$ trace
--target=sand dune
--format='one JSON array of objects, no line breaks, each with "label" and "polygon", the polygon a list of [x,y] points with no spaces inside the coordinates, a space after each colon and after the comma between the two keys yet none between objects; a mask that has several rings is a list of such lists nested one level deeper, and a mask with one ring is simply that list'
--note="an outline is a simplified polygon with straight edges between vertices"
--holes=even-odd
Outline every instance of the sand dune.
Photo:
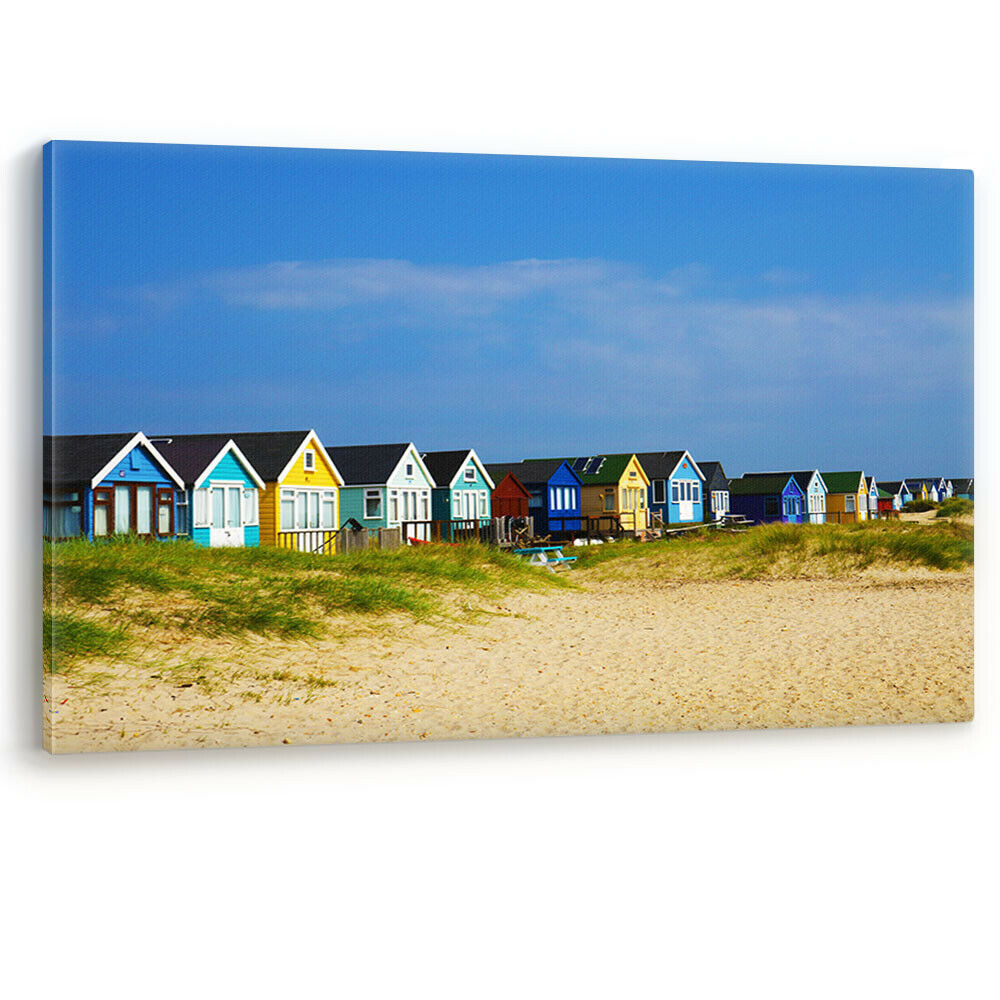
[{"label": "sand dune", "polygon": [[973,574],[910,570],[823,581],[731,582],[656,585],[645,581],[605,582],[579,574],[582,590],[514,594],[462,626],[391,621],[374,628],[345,620],[324,642],[218,641],[162,636],[145,650],[140,663],[96,663],[46,681],[45,723],[57,752],[203,746],[231,746],[680,730],[969,720],[973,711]]}]

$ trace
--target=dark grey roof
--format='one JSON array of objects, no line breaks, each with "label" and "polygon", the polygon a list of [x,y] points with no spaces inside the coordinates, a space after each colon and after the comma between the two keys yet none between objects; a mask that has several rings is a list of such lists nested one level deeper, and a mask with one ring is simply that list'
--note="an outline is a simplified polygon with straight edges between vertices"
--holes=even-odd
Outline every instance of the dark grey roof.
[{"label": "dark grey roof", "polygon": [[894,494],[898,493],[904,481],[877,481],[877,487],[889,493]]},{"label": "dark grey roof", "polygon": [[421,457],[427,469],[438,487],[447,487],[458,473],[465,465],[470,453],[471,448],[459,451],[444,451],[423,453]]},{"label": "dark grey roof", "polygon": [[954,478],[951,480],[955,494],[960,493],[970,492],[970,488],[974,482],[973,477],[964,477],[960,478]]},{"label": "dark grey roof", "polygon": [[310,432],[306,430],[266,432],[238,433],[229,435],[254,467],[264,482],[275,482]]},{"label": "dark grey roof", "polygon": [[[512,473],[523,485],[527,486],[547,483],[564,463],[573,471],[571,463],[565,459],[535,459],[527,460],[517,463],[499,463],[487,464],[486,468],[495,483],[499,482],[506,474]],[[573,472],[580,479],[579,473]]]},{"label": "dark grey roof", "polygon": [[741,478],[731,480],[729,484],[730,493],[734,495],[765,496],[782,494],[794,477],[791,473],[767,473],[765,474],[747,474]]},{"label": "dark grey roof", "polygon": [[807,493],[812,478],[817,470],[806,470],[802,471],[775,472],[759,473],[745,473],[744,478],[756,478],[780,476],[784,476],[787,482],[788,477],[794,478],[797,484],[803,493]]},{"label": "dark grey roof", "polygon": [[231,438],[228,434],[205,434],[203,435],[178,435],[150,437],[150,441],[176,472],[187,486],[192,486]]},{"label": "dark grey roof", "polygon": [[135,432],[109,434],[50,436],[43,436],[43,481],[48,484],[63,485],[89,483],[135,435]]},{"label": "dark grey roof", "polygon": [[327,448],[327,453],[343,478],[345,486],[353,485],[382,484],[386,483],[399,463],[410,443],[405,442],[393,444],[362,445]]},{"label": "dark grey roof", "polygon": [[666,479],[670,476],[680,461],[685,452],[682,450],[676,451],[635,453],[639,462],[650,479]]},{"label": "dark grey roof", "polygon": [[705,487],[706,491],[710,492],[714,490],[718,491],[727,489],[729,481],[726,476],[721,462],[715,461],[704,462],[698,461],[697,463],[705,477]]}]

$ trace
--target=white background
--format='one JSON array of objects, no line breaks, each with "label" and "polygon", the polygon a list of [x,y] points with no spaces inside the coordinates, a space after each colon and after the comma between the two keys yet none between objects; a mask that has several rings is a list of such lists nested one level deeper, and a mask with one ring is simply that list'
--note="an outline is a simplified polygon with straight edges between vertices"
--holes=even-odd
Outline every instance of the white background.
[{"label": "white background", "polygon": [[[2,471],[3,786],[4,958],[0,973],[12,996],[290,996],[623,997],[641,995],[834,997],[996,996],[998,720],[995,486],[998,157],[994,26],[979,4],[525,4],[451,4],[49,3],[7,9],[2,66],[5,311]],[[40,403],[38,224],[40,144],[61,138],[969,167],[977,170],[978,716],[972,725],[90,756],[51,759],[40,750],[38,514]]]}]

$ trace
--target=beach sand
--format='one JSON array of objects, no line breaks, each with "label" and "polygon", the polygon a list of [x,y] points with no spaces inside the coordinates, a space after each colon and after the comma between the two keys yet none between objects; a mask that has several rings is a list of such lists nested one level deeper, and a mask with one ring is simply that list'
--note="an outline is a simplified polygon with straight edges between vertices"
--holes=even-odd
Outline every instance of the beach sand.
[{"label": "beach sand", "polygon": [[578,590],[520,591],[478,609],[472,621],[430,624],[399,618],[373,626],[345,619],[323,641],[227,640],[156,635],[132,662],[93,662],[45,680],[44,724],[55,752],[613,733],[702,729],[823,726],[970,720],[973,713],[973,573],[911,570],[860,574],[829,580],[670,583],[602,579],[598,571],[577,571]]}]

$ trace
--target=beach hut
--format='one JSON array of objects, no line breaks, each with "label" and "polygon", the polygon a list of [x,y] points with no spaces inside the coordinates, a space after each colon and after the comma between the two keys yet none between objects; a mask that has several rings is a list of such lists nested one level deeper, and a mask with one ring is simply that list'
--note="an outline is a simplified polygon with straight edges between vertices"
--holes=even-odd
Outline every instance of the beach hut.
[{"label": "beach hut", "polygon": [[118,535],[131,535],[151,539],[175,538],[176,495],[183,490],[183,480],[142,432],[132,433],[59,436],[43,436],[43,536],[54,539],[82,537],[92,540]]},{"label": "beach hut", "polygon": [[862,521],[867,519],[867,480],[862,470],[852,471],[824,472],[822,476],[827,488],[826,504],[828,521],[839,523]]},{"label": "beach hut", "polygon": [[867,478],[866,482],[867,494],[867,507],[869,520],[877,520],[879,515],[878,498],[878,488],[874,475]]},{"label": "beach hut", "polygon": [[730,480],[730,505],[732,513],[741,515],[750,520],[760,523],[775,522],[801,524],[807,518],[806,494],[793,475],[784,473],[775,474],[757,473]]},{"label": "beach hut", "polygon": [[341,474],[314,430],[286,431],[232,434],[233,441],[255,470],[265,487],[259,497],[259,545],[294,549],[301,552],[332,553],[339,521]]},{"label": "beach hut", "polygon": [[729,498],[729,481],[725,474],[722,464],[716,461],[698,462],[697,466],[705,477],[702,487],[703,514],[705,520],[720,520],[730,511]]},{"label": "beach hut", "polygon": [[947,499],[947,486],[945,480],[941,477],[909,477],[908,480],[914,499],[919,499],[937,503]]},{"label": "beach hut", "polygon": [[912,499],[912,494],[910,493],[905,480],[899,481],[881,481],[876,484],[880,491],[888,494],[891,498],[891,509],[897,511],[901,510],[904,504],[908,502]]},{"label": "beach hut", "polygon": [[826,522],[826,507],[827,487],[822,475],[818,470],[806,470],[802,471],[767,473],[747,473],[743,478],[765,477],[793,477],[805,496],[806,518],[807,523],[820,524]]},{"label": "beach hut", "polygon": [[971,478],[956,478],[952,480],[953,484],[953,497],[974,500],[974,480]]},{"label": "beach hut", "polygon": [[636,458],[649,479],[647,501],[650,512],[660,515],[664,524],[679,524],[705,521],[703,498],[705,475],[687,451],[638,452]]},{"label": "beach hut", "polygon": [[491,495],[493,517],[508,517],[525,518],[529,516],[529,504],[531,495],[528,489],[513,472],[507,471],[508,466],[488,464],[487,470],[497,483]]},{"label": "beach hut", "polygon": [[648,476],[635,453],[586,456],[566,460],[581,482],[581,512],[584,517],[616,518],[623,531],[630,532],[644,531],[650,526],[647,498],[650,481]]},{"label": "beach hut", "polygon": [[260,492],[265,488],[263,480],[232,439],[223,434],[157,436],[149,438],[183,480],[185,491],[178,493],[176,505],[176,535],[190,537],[195,544],[207,547],[254,547],[260,544],[259,511]]},{"label": "beach hut", "polygon": [[341,525],[350,518],[371,530],[406,526],[403,539],[430,540],[432,519],[431,494],[437,483],[424,463],[418,450],[412,442],[336,447],[328,449],[344,480],[341,496]]},{"label": "beach hut", "polygon": [[874,491],[877,501],[878,518],[885,518],[893,511],[897,509],[895,506],[895,498],[893,494],[883,489],[876,484]]},{"label": "beach hut", "polygon": [[529,514],[533,518],[535,535],[565,534],[581,530],[582,490],[582,479],[565,459],[532,459],[516,463],[489,463],[487,468],[495,478],[512,475],[527,489],[529,496]]},{"label": "beach hut", "polygon": [[[431,492],[431,516],[434,521],[448,522],[460,520],[480,524],[488,522],[492,516],[491,496],[495,484],[473,449],[455,451],[424,452],[421,457],[436,485]],[[446,537],[452,537],[449,529]]]}]

